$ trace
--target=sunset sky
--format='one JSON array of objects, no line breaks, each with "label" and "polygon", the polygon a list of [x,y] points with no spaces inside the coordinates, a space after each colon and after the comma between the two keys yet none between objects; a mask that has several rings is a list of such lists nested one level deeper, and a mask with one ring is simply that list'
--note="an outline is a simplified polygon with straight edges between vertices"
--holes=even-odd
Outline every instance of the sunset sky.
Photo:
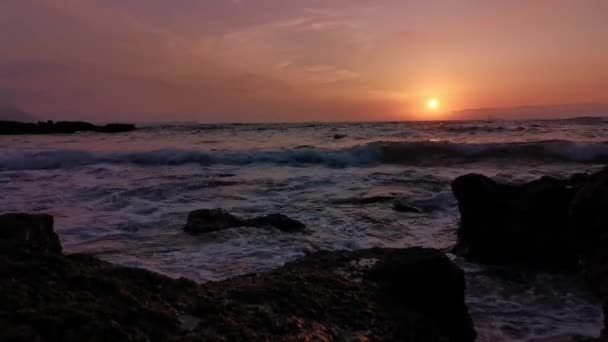
[{"label": "sunset sky", "polygon": [[[608,0],[503,1],[300,0],[0,0],[0,105],[14,105],[44,118],[139,121],[152,120],[242,121],[385,120],[440,119],[490,115],[483,109],[545,105],[536,112],[527,108],[524,115],[570,115],[568,108],[586,108],[582,115],[608,109]],[[432,98],[437,105],[428,106]]]}]

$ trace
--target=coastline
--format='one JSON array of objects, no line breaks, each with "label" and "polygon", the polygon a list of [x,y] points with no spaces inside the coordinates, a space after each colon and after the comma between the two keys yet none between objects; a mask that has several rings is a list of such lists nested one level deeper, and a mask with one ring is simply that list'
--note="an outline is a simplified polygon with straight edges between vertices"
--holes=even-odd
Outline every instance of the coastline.
[{"label": "coastline", "polygon": [[391,249],[370,249],[351,252],[321,252],[304,257],[272,272],[239,276],[224,281],[199,284],[182,278],[173,279],[144,270],[113,265],[90,256],[61,254],[59,241],[50,226],[52,219],[49,215],[8,214],[0,217],[3,235],[0,239],[0,288],[7,299],[0,302],[0,321],[5,328],[0,333],[0,339],[22,341],[38,340],[91,341],[118,340],[191,340],[344,340],[473,341],[476,335],[464,301],[464,273],[439,251],[425,248]]},{"label": "coastline", "polygon": [[[439,250],[416,247],[400,249],[376,248],[353,251],[318,252],[307,255],[270,272],[237,276],[223,281],[200,284],[182,278],[173,279],[148,271],[114,265],[91,256],[61,254],[61,244],[53,229],[53,218],[48,215],[6,214],[0,216],[0,253],[3,278],[1,287],[9,298],[0,308],[5,326],[11,327],[4,336],[21,340],[76,340],[93,336],[131,340],[285,339],[290,340],[325,339],[440,341],[474,341],[476,334],[464,300],[465,290],[464,272]],[[456,178],[451,184],[459,205],[462,222],[454,252],[472,262],[554,272],[577,271],[604,304],[604,315],[608,316],[608,297],[605,290],[608,277],[602,204],[608,199],[608,168],[594,174],[576,174],[564,181],[547,177],[520,185],[501,184],[481,175],[470,174]],[[197,221],[201,228],[215,223],[222,229],[239,220],[219,210]],[[606,327],[597,340],[606,340]]]}]

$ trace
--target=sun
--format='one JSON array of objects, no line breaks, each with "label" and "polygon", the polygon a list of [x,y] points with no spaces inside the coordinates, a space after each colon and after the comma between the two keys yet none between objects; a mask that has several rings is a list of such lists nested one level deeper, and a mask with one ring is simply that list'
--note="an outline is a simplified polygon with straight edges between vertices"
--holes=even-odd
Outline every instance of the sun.
[{"label": "sun", "polygon": [[428,109],[433,110],[433,111],[438,109],[440,105],[440,103],[437,99],[433,98],[432,98],[427,101],[427,105]]}]

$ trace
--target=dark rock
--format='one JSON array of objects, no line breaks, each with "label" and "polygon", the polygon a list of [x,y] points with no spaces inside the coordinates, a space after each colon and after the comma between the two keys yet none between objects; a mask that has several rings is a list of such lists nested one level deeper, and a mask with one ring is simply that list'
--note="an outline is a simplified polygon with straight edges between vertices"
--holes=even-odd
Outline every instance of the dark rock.
[{"label": "dark rock", "polygon": [[46,214],[29,214],[9,213],[0,215],[0,244],[5,247],[14,247],[27,249],[42,252],[60,253],[63,250],[58,236],[53,229],[53,216]]},{"label": "dark rock", "polygon": [[588,177],[586,183],[577,193],[572,202],[570,209],[571,223],[576,229],[576,238],[572,242],[577,244],[581,257],[584,275],[594,291],[603,303],[605,326],[602,335],[604,340],[608,340],[608,209],[608,168]]},{"label": "dark rock", "polygon": [[116,266],[88,256],[38,252],[19,249],[0,249],[0,327],[0,341],[136,341],[319,340],[377,340],[466,342],[475,340],[475,332],[464,301],[464,277],[462,271],[438,250],[418,248],[404,249],[374,249],[351,252],[323,252],[307,256],[269,273],[246,275],[223,281],[200,285],[184,279],[173,279],[147,271]]},{"label": "dark rock", "polygon": [[333,139],[337,140],[345,138],[347,136],[344,134],[334,134]]},{"label": "dark rock", "polygon": [[547,177],[519,186],[499,184],[488,178],[480,175],[468,175],[457,178],[451,186],[458,201],[461,215],[461,228],[459,232],[459,242],[455,249],[470,259],[485,262],[496,262],[546,268],[580,270],[594,291],[603,302],[605,325],[601,340],[608,340],[608,168],[594,174],[576,174],[567,180],[558,180]]},{"label": "dark rock", "polygon": [[221,209],[202,209],[190,212],[185,226],[184,231],[196,234],[212,232],[237,227],[274,228],[286,232],[303,232],[307,230],[304,224],[285,215],[281,214],[271,214],[259,217],[248,219],[243,219],[235,216]]},{"label": "dark rock", "polygon": [[452,190],[457,200],[461,216],[461,227],[459,231],[459,243],[458,250],[464,251],[468,258],[481,262],[534,264],[552,267],[576,267],[578,260],[576,249],[572,242],[574,234],[569,223],[569,206],[578,188],[569,180],[562,180],[546,177],[521,185],[500,184],[487,177],[477,174],[470,174],[456,178],[452,184]]},{"label": "dark rock", "polygon": [[[572,226],[576,227],[577,240],[581,251],[597,248],[600,243],[600,237],[608,233],[608,168],[585,178],[580,181],[582,185],[572,201],[569,212]],[[580,180],[583,176],[577,176]]]},{"label": "dark rock", "polygon": [[[394,312],[404,314],[406,318],[415,318],[420,313],[436,318],[436,326],[442,331],[449,330],[453,340],[460,341],[475,340],[476,333],[469,327],[473,324],[470,318],[466,313],[468,309],[464,303],[465,284],[463,271],[447,259],[445,255],[436,250],[419,248],[411,248],[397,253],[389,254],[385,258],[379,259],[369,273],[369,278],[379,282],[382,288],[383,301],[393,308]],[[411,309],[403,309],[415,307],[418,312],[413,315]]]},{"label": "dark rock", "polygon": [[136,129],[135,125],[131,124],[116,124],[116,123],[100,126],[85,122],[69,121],[62,121],[56,122],[50,121],[44,122],[32,123],[9,121],[0,121],[0,135],[15,134],[70,134],[78,132],[88,132],[115,133],[132,131]]},{"label": "dark rock", "polygon": [[282,214],[271,214],[259,217],[244,221],[246,226],[259,227],[265,227],[267,226],[275,228],[284,232],[301,232],[307,230],[306,226],[302,223],[287,216]]},{"label": "dark rock", "polygon": [[196,210],[189,213],[186,225],[184,228],[185,231],[193,233],[207,233],[232,228],[244,225],[244,221],[221,209],[199,209],[201,210]]}]

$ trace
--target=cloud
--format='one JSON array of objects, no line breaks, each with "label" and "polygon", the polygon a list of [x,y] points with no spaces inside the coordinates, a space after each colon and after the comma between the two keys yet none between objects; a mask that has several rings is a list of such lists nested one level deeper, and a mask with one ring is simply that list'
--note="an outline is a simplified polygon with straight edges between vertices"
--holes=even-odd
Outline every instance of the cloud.
[{"label": "cloud", "polygon": [[602,3],[585,6],[559,1],[546,16],[544,6],[509,3],[481,2],[476,4],[354,0],[259,0],[253,1],[165,0],[4,0],[0,2],[0,88],[4,98],[28,110],[43,113],[51,117],[94,118],[103,112],[106,118],[214,120],[287,120],[369,118],[405,118],[416,107],[411,101],[430,95],[442,97],[455,108],[531,103],[530,97],[543,102],[608,101],[601,89],[608,78],[608,49],[602,44],[608,24],[598,13],[602,13]]}]

